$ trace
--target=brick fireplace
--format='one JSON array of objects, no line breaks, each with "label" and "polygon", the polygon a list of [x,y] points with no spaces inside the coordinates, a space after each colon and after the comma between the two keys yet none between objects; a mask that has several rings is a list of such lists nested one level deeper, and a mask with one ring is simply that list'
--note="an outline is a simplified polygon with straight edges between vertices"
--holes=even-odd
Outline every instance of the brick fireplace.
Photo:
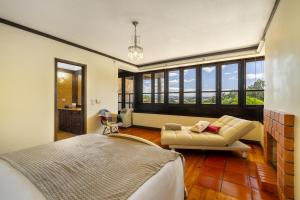
[{"label": "brick fireplace", "polygon": [[[285,200],[294,199],[294,115],[289,114],[281,112],[270,110],[265,109],[264,114],[264,153],[265,161],[271,165],[273,160],[273,167],[276,166],[277,177],[275,181],[277,182],[277,189],[278,195],[281,200]],[[274,166],[274,160],[278,163]],[[278,154],[274,153],[275,148]],[[278,157],[274,159],[274,155]]]}]

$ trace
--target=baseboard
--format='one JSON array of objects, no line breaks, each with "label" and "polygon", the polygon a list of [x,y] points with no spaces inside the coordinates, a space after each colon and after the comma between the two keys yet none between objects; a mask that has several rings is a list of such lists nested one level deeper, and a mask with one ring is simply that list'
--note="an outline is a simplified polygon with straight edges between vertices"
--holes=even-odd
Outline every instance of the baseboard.
[{"label": "baseboard", "polygon": [[162,129],[160,128],[153,127],[143,126],[138,125],[134,125],[131,127],[137,128],[141,128],[145,129],[152,130],[160,131]]}]

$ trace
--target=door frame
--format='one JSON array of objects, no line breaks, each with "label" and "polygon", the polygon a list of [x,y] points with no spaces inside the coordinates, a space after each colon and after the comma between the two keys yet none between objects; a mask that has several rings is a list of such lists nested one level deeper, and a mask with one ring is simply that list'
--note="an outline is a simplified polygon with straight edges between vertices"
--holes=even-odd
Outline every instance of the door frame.
[{"label": "door frame", "polygon": [[81,85],[81,89],[82,113],[82,120],[81,118],[83,125],[83,134],[86,134],[87,130],[87,91],[86,93],[87,87],[87,65],[85,64],[75,62],[63,59],[57,58],[55,58],[54,61],[54,90],[55,94],[54,95],[54,141],[57,141],[56,134],[57,121],[56,117],[58,116],[57,105],[57,74],[58,70],[57,63],[59,62],[74,65],[79,66],[82,68],[82,72],[81,77],[82,75]]}]

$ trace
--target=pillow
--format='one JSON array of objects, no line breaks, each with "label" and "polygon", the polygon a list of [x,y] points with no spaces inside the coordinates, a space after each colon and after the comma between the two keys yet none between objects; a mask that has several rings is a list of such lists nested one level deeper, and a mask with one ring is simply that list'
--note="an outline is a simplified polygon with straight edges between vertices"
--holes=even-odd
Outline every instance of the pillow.
[{"label": "pillow", "polygon": [[206,129],[204,130],[211,133],[213,133],[218,134],[221,128],[222,127],[212,125],[208,125]]},{"label": "pillow", "polygon": [[171,123],[166,123],[165,126],[165,130],[174,130],[172,131],[182,130],[181,124]]},{"label": "pillow", "polygon": [[210,123],[207,121],[200,121],[194,125],[190,130],[194,132],[200,133],[202,132],[208,127]]}]

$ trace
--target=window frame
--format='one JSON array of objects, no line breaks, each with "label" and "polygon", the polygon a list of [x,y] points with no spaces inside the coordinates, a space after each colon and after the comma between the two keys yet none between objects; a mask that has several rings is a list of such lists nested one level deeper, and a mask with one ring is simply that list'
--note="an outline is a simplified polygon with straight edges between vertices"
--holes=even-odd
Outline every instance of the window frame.
[{"label": "window frame", "polygon": [[[263,117],[263,105],[246,105],[245,78],[246,69],[245,62],[251,60],[264,60],[264,57],[256,57],[254,58],[247,58],[201,64],[154,70],[137,73],[136,74],[139,86],[137,86],[135,98],[137,98],[135,102],[136,102],[135,112],[160,114],[175,115],[200,116],[220,118],[223,115],[228,115],[232,114],[238,117],[253,120],[262,121]],[[184,104],[184,70],[189,69],[190,68],[196,68],[196,104]],[[232,90],[224,91],[221,89],[222,83],[222,66],[227,64],[238,64],[238,90]],[[216,68],[216,91],[202,91],[202,68],[213,66]],[[154,89],[155,85],[154,74],[159,72],[164,72],[165,78],[164,89],[164,103],[155,103],[155,96]],[[143,103],[142,92],[142,80],[143,74],[148,74],[151,73],[152,86],[151,93],[151,103]],[[169,92],[169,72],[179,70],[179,92]],[[221,104],[221,96],[222,92],[229,92],[231,91],[237,92],[238,96],[238,104]],[[207,93],[216,93],[216,104],[206,104],[202,103],[202,94]],[[169,103],[169,94],[173,94],[179,94],[179,103],[175,104]]]},{"label": "window frame", "polygon": [[[154,88],[153,80],[153,76],[154,72],[144,72],[143,74],[142,72],[141,83],[141,91],[142,91],[141,95],[142,99],[141,97],[141,103],[144,104],[153,104]],[[150,76],[151,85],[150,92],[144,92],[144,75],[146,74],[150,74],[151,78]],[[144,102],[143,99],[144,94],[150,95],[150,102],[148,103]]]},{"label": "window frame", "polygon": [[[232,61],[220,62],[218,67],[219,69],[218,76],[220,76],[216,79],[218,79],[218,92],[217,96],[218,102],[217,104],[224,107],[242,107],[241,103],[243,98],[241,95],[241,80],[242,78],[240,74],[241,74],[242,69],[241,61],[239,60],[234,60]],[[238,73],[237,71],[238,79],[237,84],[237,90],[222,90],[222,66],[225,65],[229,65],[231,64],[237,64]],[[224,92],[237,92],[238,102],[237,104],[222,104],[222,93],[226,93]]]},{"label": "window frame", "polygon": [[[167,81],[166,79],[167,86],[167,90],[165,91],[167,95],[166,102],[169,105],[181,105],[182,103],[182,67],[177,67],[179,68],[172,68],[167,70]],[[170,92],[169,89],[169,73],[173,71],[177,71],[179,72],[178,76],[179,74],[179,81],[178,79],[179,83],[177,84],[179,84],[179,88],[178,92]],[[169,97],[170,95],[168,94],[178,94],[179,102],[177,103],[170,103],[169,101]]]},{"label": "window frame", "polygon": [[[264,57],[257,57],[253,58],[249,58],[244,60],[244,78],[243,93],[244,97],[243,99],[243,103],[246,108],[249,107],[247,108],[252,108],[259,107],[264,108],[264,104],[262,105],[247,105],[246,100],[247,102],[247,92],[265,92],[265,88],[264,90],[247,90],[247,62],[259,61],[263,61],[264,63],[264,70],[265,68],[265,61]],[[263,99],[265,100],[265,98]],[[265,103],[265,101],[263,102]],[[264,71],[265,73],[265,70]]]},{"label": "window frame", "polygon": [[[196,105],[197,103],[197,73],[198,75],[197,70],[198,67],[196,66],[189,66],[187,67],[181,67],[181,72],[179,73],[182,73],[182,79],[179,83],[182,81],[182,95],[181,93],[182,97],[182,104],[185,105]],[[195,91],[185,92],[184,83],[184,72],[185,70],[189,70],[191,69],[195,69]],[[195,94],[195,96],[196,100],[195,103],[184,103],[184,94],[187,94],[185,93],[190,94]],[[180,97],[179,98],[180,100]]]},{"label": "window frame", "polygon": [[[134,108],[134,104],[135,88],[135,80],[134,82],[135,77],[133,75],[131,76],[125,76],[124,79],[124,88],[125,102],[124,100],[125,107],[123,108],[126,108],[126,104],[130,105],[127,107],[130,108]],[[132,77],[133,85],[133,91],[131,92],[130,93],[126,92],[126,78],[129,78],[127,77]],[[126,95],[129,95],[129,100],[127,103],[126,100]],[[131,101],[131,96],[133,96],[133,101]],[[122,86],[123,88],[123,83]]]},{"label": "window frame", "polygon": [[[151,78],[152,76],[153,78],[153,97],[152,97],[153,99],[153,104],[165,104],[166,102],[165,94],[166,92],[166,74],[165,70],[156,70],[158,71],[153,71]],[[164,81],[163,85],[164,87],[163,92],[157,93],[155,91],[155,84],[156,86],[155,79],[155,74],[159,74],[157,73],[163,73],[164,78],[163,82]],[[156,103],[155,100],[155,95],[158,94],[163,94],[163,102],[161,103]],[[150,95],[152,96],[152,94]]]},{"label": "window frame", "polygon": [[[200,78],[199,76],[201,84],[200,83],[201,88],[200,86],[200,91],[199,91],[201,95],[200,94],[200,98],[199,100],[201,105],[204,106],[216,106],[218,101],[217,96],[218,98],[218,64],[214,63],[211,63],[207,64],[201,65],[200,70]],[[203,84],[202,73],[203,68],[207,68],[208,67],[215,67],[215,91],[203,91],[203,86],[202,88]],[[215,93],[216,98],[216,102],[213,104],[204,104],[202,101],[203,93]]]}]

